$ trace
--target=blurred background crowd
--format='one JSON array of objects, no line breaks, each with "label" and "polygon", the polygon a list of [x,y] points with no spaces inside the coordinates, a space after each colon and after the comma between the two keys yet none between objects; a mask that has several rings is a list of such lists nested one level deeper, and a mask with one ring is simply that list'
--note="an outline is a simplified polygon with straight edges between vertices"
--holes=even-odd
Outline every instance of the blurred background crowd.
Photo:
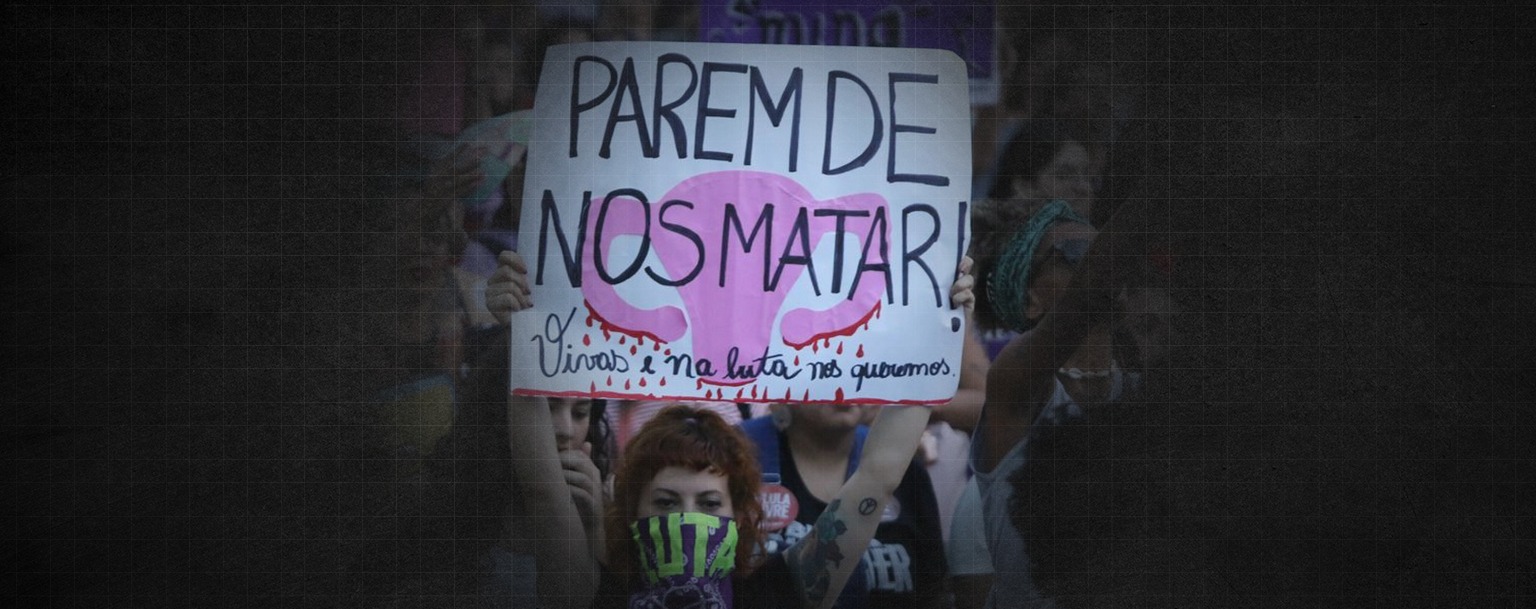
[{"label": "blurred background crowd", "polygon": [[[699,0],[523,1],[478,5],[6,7],[9,95],[5,225],[6,296],[5,597],[30,606],[506,606],[525,558],[505,532],[515,492],[508,464],[504,328],[485,296],[502,252],[516,248],[518,172],[464,204],[479,187],[480,161],[428,153],[480,121],[531,108],[546,47],[585,40],[698,40]],[[1075,262],[1074,240],[1114,224],[1116,234],[1152,235],[1174,313],[1165,364],[1146,373],[1144,401],[1113,405],[1048,437],[1009,523],[1029,540],[1037,585],[1074,607],[1107,590],[1125,606],[1348,605],[1524,607],[1536,593],[1531,497],[1530,342],[1519,315],[1531,309],[1529,172],[1531,11],[1510,5],[1262,6],[1007,3],[996,7],[998,102],[973,107],[974,255],[980,265],[1052,201],[1064,201],[1076,226],[1047,233],[1044,252]],[[912,473],[923,486],[925,572],[937,577],[923,605],[981,608],[999,568],[975,553],[988,525],[966,495],[987,367],[1021,328],[987,317],[984,291],[960,396],[937,409]],[[586,437],[602,477],[633,434],[663,403],[581,403],[572,437]],[[765,405],[703,404],[733,422],[775,418],[786,438],[846,423],[778,414]]]}]

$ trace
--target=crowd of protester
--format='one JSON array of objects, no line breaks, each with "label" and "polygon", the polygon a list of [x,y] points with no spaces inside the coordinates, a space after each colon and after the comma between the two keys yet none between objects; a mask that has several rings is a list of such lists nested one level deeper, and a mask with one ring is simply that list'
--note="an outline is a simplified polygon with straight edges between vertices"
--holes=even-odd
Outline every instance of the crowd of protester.
[{"label": "crowd of protester", "polygon": [[[1063,199],[1082,215],[1090,215],[1107,142],[1105,97],[1081,71],[1089,64],[1073,34],[1065,30],[1036,32],[1029,43],[1009,40],[1002,45],[1015,61],[1002,63],[1005,94],[998,104],[978,110],[977,140],[1001,142],[978,162],[977,192],[1000,209],[1017,210],[993,224],[980,223],[978,246],[1008,240],[1034,209]],[[403,129],[412,141],[448,142],[473,123],[531,107],[540,59],[549,45],[599,40],[688,39],[691,6],[611,3],[590,15],[568,10],[449,9],[424,49],[398,113]],[[970,477],[970,437],[981,415],[989,359],[1018,334],[1011,325],[985,324],[990,332],[967,334],[960,386],[954,401],[934,408],[913,463],[897,488],[896,509],[861,558],[839,607],[950,606],[954,603],[944,547],[951,539],[953,513]],[[432,339],[455,347],[435,377],[434,387],[464,386],[489,401],[506,365],[498,330],[511,312],[522,308],[523,271],[515,255],[520,173],[515,166],[499,189],[476,189],[484,177],[473,151],[460,150],[426,169],[426,183],[441,200],[485,199],[451,207],[467,238],[453,244],[455,265],[441,270],[439,283],[411,289],[422,296],[414,306],[419,318],[436,312],[433,328],[453,336]],[[861,407],[827,409],[703,402],[690,405],[757,432],[751,436],[773,467],[770,476],[794,491],[801,509],[798,522],[769,536],[767,549],[779,553],[805,536],[860,459],[865,426],[877,409]],[[555,449],[570,474],[586,538],[600,539],[598,514],[613,483],[610,473],[631,439],[670,404],[663,402],[583,400],[574,408],[592,419],[573,418],[567,400],[549,400],[560,435]],[[412,393],[403,401],[396,388],[389,397],[400,412],[437,411],[436,425],[401,416],[401,427],[439,436],[413,439],[411,450],[427,455],[451,433],[445,417],[457,392]],[[506,536],[488,552],[487,590],[500,590],[505,598],[533,598],[528,589],[508,596],[514,581],[539,582],[528,553]],[[1083,253],[1081,247],[1058,261],[1067,274]],[[589,422],[590,434],[571,432],[571,421]],[[569,583],[544,582],[544,588],[572,589]],[[521,149],[505,160],[520,164]],[[764,426],[771,411],[778,428]]]},{"label": "crowd of protester", "polygon": [[[893,407],[512,398],[512,412],[476,422],[489,429],[510,426],[513,469],[502,527],[477,568],[488,606],[664,606],[997,607],[1091,606],[1134,589],[1155,591],[1135,605],[1283,603],[1327,594],[1316,582],[1279,583],[1254,571],[1321,568],[1325,551],[1276,541],[1269,563],[1225,562],[1233,537],[1173,538],[1171,531],[1147,531],[1154,513],[1178,524],[1180,495],[1150,479],[1105,498],[1077,487],[1094,476],[1094,459],[1148,459],[1143,445],[1198,423],[1181,419],[1179,430],[1151,425],[1133,405],[1179,409],[1157,391],[1171,391],[1180,312],[1191,308],[1190,261],[1182,259],[1170,202],[1139,197],[1124,186],[1113,200],[1103,196],[1126,109],[1106,84],[1108,67],[1090,56],[1084,29],[1068,25],[1019,29],[1000,41],[1001,99],[974,109],[974,326],[968,334],[959,391],[952,403],[892,416],[886,427],[925,425],[920,437],[908,438],[869,422]],[[551,44],[608,40],[691,39],[690,4],[602,3],[595,13],[460,11],[421,64],[421,85],[400,118],[413,138],[450,140],[464,127],[531,106],[540,58]],[[413,316],[416,340],[455,345],[440,361],[448,385],[470,387],[482,404],[494,404],[508,364],[502,323],[528,303],[526,269],[515,253],[521,150],[506,181],[482,200],[450,214],[469,239],[439,240],[458,264],[418,287],[417,311],[439,313],[436,322]],[[639,577],[635,560],[657,560],[644,527],[684,527],[700,512],[730,534],[737,562],[720,580],[677,584]],[[782,486],[797,497],[797,521],[757,532],[763,517],[755,499],[760,479]],[[426,184],[447,198],[463,198],[481,176],[474,162],[430,166]],[[825,561],[826,526],[842,517],[869,543],[856,561]],[[890,496],[877,524],[836,509],[862,483]],[[1077,547],[1102,531],[1083,526],[1111,526],[1116,557]],[[1144,525],[1131,531],[1111,516],[1125,501],[1143,508]],[[1141,426],[1101,439],[1099,409]],[[406,428],[437,430],[441,442],[455,432],[441,415],[429,426],[416,414],[399,419]],[[508,449],[482,430],[478,449],[495,462]],[[909,464],[872,470],[860,457],[868,453]],[[436,394],[439,412],[461,412],[448,392]],[[434,450],[430,438],[412,437],[408,445],[424,455]],[[1138,588],[1121,580],[1157,576],[1170,581]],[[1254,509],[1246,495],[1234,491],[1230,509]],[[1229,524],[1209,530],[1244,537],[1255,533]],[[956,298],[972,299],[969,276],[963,272]],[[430,409],[417,398],[397,408],[418,413]],[[881,439],[866,453],[867,433]]]},{"label": "crowd of protester", "polygon": [[[79,484],[13,500],[46,527],[78,527],[66,553],[17,532],[17,550],[49,568],[15,575],[15,582],[79,580],[88,589],[138,589],[137,605],[153,594],[195,607],[217,594],[180,581],[244,581],[232,595],[363,606],[832,606],[843,607],[1487,605],[1488,542],[1506,533],[1487,517],[1487,472],[1465,439],[1490,426],[1444,405],[1470,403],[1465,383],[1439,383],[1460,361],[1378,366],[1368,314],[1329,327],[1309,304],[1326,296],[1372,313],[1346,286],[1319,282],[1279,291],[1263,283],[1302,257],[1357,272],[1370,246],[1316,237],[1362,226],[1344,205],[1319,215],[1317,191],[1301,205],[1257,196],[1260,185],[1231,190],[1274,207],[1237,212],[1208,185],[1143,169],[1152,136],[1129,115],[1172,114],[1113,78],[1087,22],[1015,19],[997,28],[1001,97],[974,110],[971,252],[950,297],[974,313],[954,399],[928,407],[508,398],[507,320],[532,306],[517,241],[522,149],[507,149],[505,179],[487,186],[487,157],[442,153],[464,130],[531,107],[547,46],[603,40],[696,40],[695,3],[615,2],[574,9],[560,3],[424,8],[410,55],[390,64],[390,105],[404,145],[313,168],[327,153],[272,164],[379,182],[317,191],[274,181],[286,217],[250,235],[300,235],[291,243],[233,254],[251,285],[240,311],[255,319],[241,337],[212,341],[213,323],[193,323],[166,344],[204,340],[256,382],[202,385],[157,412],[129,411],[124,432],[52,434],[44,425],[21,460],[124,483],[116,498]],[[694,587],[647,580],[641,566],[668,542],[650,531],[733,530],[734,564]],[[147,378],[114,377],[100,389],[137,400],[214,367],[189,356]],[[1265,263],[1228,255],[1261,231],[1337,248],[1271,248]],[[1289,155],[1234,174],[1322,176],[1297,138]],[[797,499],[797,520],[766,527],[758,497],[768,483]],[[169,429],[214,430],[205,437],[168,441],[170,458],[145,458],[141,436]],[[1447,311],[1476,314],[1463,282],[1425,287]],[[1280,145],[1268,127],[1226,138],[1265,152]],[[1454,341],[1467,325],[1415,326],[1424,341]],[[1165,155],[1183,155],[1192,134],[1161,134]],[[1409,420],[1388,397],[1408,398],[1431,395]],[[1251,354],[1256,345],[1290,350],[1271,361]],[[68,200],[62,219],[94,215]],[[213,293],[197,287],[166,311]],[[235,400],[282,405],[237,412]],[[1188,163],[1244,162],[1189,154]],[[126,530],[78,525],[129,520]],[[53,517],[60,508],[103,518]],[[227,207],[227,218],[261,215]]]},{"label": "crowd of protester", "polygon": [[[1004,43],[1017,62],[1006,63],[1001,103],[978,110],[978,140],[1001,142],[977,164],[978,211],[996,217],[978,219],[976,254],[992,265],[1001,252],[986,251],[1007,242],[1041,206],[1062,200],[1078,223],[1091,212],[1109,130],[1102,92],[1080,74],[1026,86],[1042,73],[1070,73],[1088,63],[1069,34],[1041,30],[1030,45]],[[987,362],[1018,335],[1018,324],[986,323],[987,333],[967,333],[959,391],[952,402],[934,407],[889,507],[849,577],[836,607],[950,607],[984,602],[987,594],[954,596],[945,543],[979,543],[980,538],[952,539],[951,530],[958,501],[971,476],[971,442],[987,396]],[[595,16],[568,11],[534,12],[535,27],[513,27],[528,18],[501,10],[455,11],[425,48],[398,116],[411,141],[448,142],[474,123],[531,107],[540,58],[551,44],[618,39],[686,38],[692,34],[676,27],[643,27],[647,23],[688,24],[673,5],[603,4]],[[603,553],[602,511],[613,500],[615,464],[625,461],[632,438],[644,437],[646,425],[674,405],[664,402],[551,399],[547,401],[558,438],[545,460],[562,464],[572,501],[524,492],[509,493],[508,531],[486,550],[480,569],[489,602],[520,604],[539,597],[535,590],[595,590],[594,580],[571,579],[576,572],[595,573]],[[466,238],[453,243],[456,265],[436,267],[440,282],[411,289],[422,294],[416,310],[440,316],[434,326],[459,337],[439,341],[459,346],[433,378],[451,378],[462,390],[436,393],[437,405],[392,396],[398,410],[452,412],[453,395],[471,392],[476,400],[490,404],[507,365],[502,329],[510,314],[527,306],[525,268],[515,253],[521,167],[515,165],[498,189],[477,188],[485,178],[475,151],[458,150],[432,165],[423,160],[427,184],[441,200],[483,199],[451,206]],[[723,423],[743,426],[768,479],[794,493],[799,510],[796,521],[768,534],[758,552],[780,555],[806,538],[860,464],[867,426],[880,407],[824,407],[698,402],[687,405],[696,418],[717,415]],[[1087,242],[1062,238],[1043,247],[1052,265],[1038,289],[1062,291]],[[587,540],[592,552],[577,556],[547,552],[551,537],[529,538],[534,530]],[[527,424],[514,420],[513,454],[533,459]],[[406,428],[430,430],[446,443],[453,426],[401,419]],[[537,468],[520,467],[514,485],[537,489]],[[415,438],[410,447],[422,455],[435,451],[430,438]],[[580,516],[539,520],[554,505]],[[1028,304],[1031,320],[1044,310],[1037,295]],[[481,438],[481,449],[502,455],[494,440]],[[539,562],[561,561],[558,568],[538,569]],[[978,317],[992,320],[998,313],[985,307]],[[521,149],[505,160],[520,165]],[[1000,512],[987,521],[1006,522]],[[1025,266],[1038,266],[1026,253]]]},{"label": "crowd of protester", "polygon": [[[980,607],[1488,605],[1489,541],[1507,533],[1475,506],[1489,504],[1486,465],[1460,441],[1481,428],[1445,410],[1443,402],[1470,402],[1461,386],[1423,386],[1444,399],[1405,415],[1386,402],[1355,403],[1364,388],[1403,398],[1414,391],[1382,388],[1406,372],[1359,364],[1376,358],[1327,350],[1341,339],[1299,315],[1277,320],[1231,313],[1289,306],[1256,272],[1245,283],[1207,284],[1240,264],[1282,274],[1284,266],[1227,257],[1247,233],[1305,231],[1275,219],[1249,227],[1225,208],[1141,169],[1150,136],[1128,116],[1145,114],[1091,46],[1088,24],[1068,20],[998,29],[1002,94],[996,104],[974,107],[972,244],[951,295],[957,308],[973,308],[956,398],[931,407],[662,402],[508,397],[508,370],[520,355],[505,344],[507,319],[532,306],[517,242],[521,149],[506,153],[506,179],[487,188],[482,157],[441,147],[475,124],[531,107],[542,57],[549,45],[610,40],[693,40],[697,3],[616,0],[574,9],[554,3],[432,9],[415,55],[398,64],[402,93],[393,99],[400,144],[361,200],[391,205],[358,234],[389,237],[358,246],[357,291],[370,308],[341,323],[331,344],[369,346],[329,365],[362,378],[341,388],[307,377],[299,390],[310,403],[367,405],[361,418],[333,415],[351,439],[297,444],[335,446],[336,463],[383,446],[388,460],[361,458],[369,481],[387,480],[395,490],[358,502],[401,523],[381,533],[367,517],[330,537],[364,542],[354,562],[316,552],[291,569],[329,593],[371,606],[419,606],[451,593],[453,603],[492,607],[656,607],[665,606]],[[703,523],[732,531],[735,566],[711,583],[680,586],[646,580],[635,561],[653,560],[660,540],[641,532]],[[782,485],[802,506],[798,521],[764,531],[757,494],[766,483]],[[1255,344],[1295,349],[1306,365],[1268,366],[1247,351]],[[285,540],[318,548],[314,531],[284,531]],[[847,504],[865,495],[882,498],[872,513]],[[1348,292],[1348,285],[1306,286],[1307,290]],[[1245,293],[1273,300],[1243,308]],[[312,502],[340,514],[341,499]],[[284,425],[313,434],[330,426]],[[282,575],[270,568],[247,578]]]}]

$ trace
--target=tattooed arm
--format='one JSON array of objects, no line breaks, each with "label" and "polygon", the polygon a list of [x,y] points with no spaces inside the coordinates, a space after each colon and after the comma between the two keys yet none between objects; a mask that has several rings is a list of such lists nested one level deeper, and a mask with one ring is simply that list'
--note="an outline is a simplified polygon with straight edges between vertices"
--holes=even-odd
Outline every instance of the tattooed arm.
[{"label": "tattooed arm", "polygon": [[786,552],[786,560],[803,594],[803,606],[824,609],[832,606],[874,535],[885,504],[899,483],[912,459],[922,433],[929,420],[930,408],[923,406],[885,406],[881,410],[869,432],[859,467],[826,508],[813,526],[813,531]]},{"label": "tattooed arm", "polygon": [[[859,561],[880,523],[880,513],[905,474],[933,410],[927,406],[883,406],[870,428],[859,466],[811,527],[811,533],[785,552],[785,559],[802,592],[802,606],[824,609],[833,606]],[[949,307],[964,310],[967,319],[975,307],[974,279],[971,275],[971,256],[961,260],[953,286],[949,286]]]},{"label": "tattooed arm", "polygon": [[[911,463],[922,434],[929,421],[932,409],[927,406],[888,405],[881,408],[869,431],[858,468],[845,483],[814,524],[812,532],[786,551],[785,559],[802,592],[802,606],[820,609],[831,608],[875,533],[883,509]],[[973,260],[963,257],[950,293],[952,308],[963,310],[968,318],[974,307],[973,278],[969,273]]]}]

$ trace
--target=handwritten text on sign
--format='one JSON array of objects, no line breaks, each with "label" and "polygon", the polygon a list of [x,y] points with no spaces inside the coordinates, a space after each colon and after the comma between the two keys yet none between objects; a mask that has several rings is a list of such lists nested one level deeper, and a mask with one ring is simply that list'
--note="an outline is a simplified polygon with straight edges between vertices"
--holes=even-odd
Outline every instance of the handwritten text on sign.
[{"label": "handwritten text on sign", "polygon": [[968,235],[969,131],[965,65],[950,52],[906,49],[843,49],[833,62],[820,49],[727,44],[621,42],[568,45],[551,50],[540,82],[522,213],[521,253],[529,263],[536,309],[513,316],[513,388],[532,393],[613,397],[781,401],[941,402],[952,396],[958,376],[962,317],[946,298]]}]

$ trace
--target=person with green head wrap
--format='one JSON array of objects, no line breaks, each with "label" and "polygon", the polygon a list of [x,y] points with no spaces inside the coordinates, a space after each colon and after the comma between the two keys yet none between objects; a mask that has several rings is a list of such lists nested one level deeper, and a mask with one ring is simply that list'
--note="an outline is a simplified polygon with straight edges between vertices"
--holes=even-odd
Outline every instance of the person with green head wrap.
[{"label": "person with green head wrap", "polygon": [[977,263],[978,291],[977,322],[984,328],[999,328],[1018,333],[998,352],[988,377],[986,404],[972,444],[971,464],[978,493],[985,544],[993,569],[986,607],[1031,607],[1043,604],[1032,582],[1025,542],[1007,515],[1014,488],[1009,479],[1024,466],[1030,441],[1053,428],[1085,418],[1093,405],[1115,402],[1138,384],[1141,354],[1153,353],[1140,338],[1122,340],[1117,324],[1131,316],[1116,313],[1122,308],[1158,311],[1156,295],[1144,289],[1152,276],[1128,271],[1145,267],[1145,256],[1131,256],[1122,263],[1119,251],[1144,251],[1124,222],[1107,232],[1108,241],[1062,200],[1052,200],[1032,209],[1017,202],[992,200],[979,205],[974,220],[976,239],[971,252]]},{"label": "person with green head wrap", "polygon": [[1024,332],[1031,328],[1044,313],[1051,309],[1079,259],[1083,256],[1097,231],[1063,200],[1052,200],[1033,210],[1016,202],[994,200],[977,205],[975,225],[977,242],[973,249],[979,278],[977,320],[985,328]]}]

